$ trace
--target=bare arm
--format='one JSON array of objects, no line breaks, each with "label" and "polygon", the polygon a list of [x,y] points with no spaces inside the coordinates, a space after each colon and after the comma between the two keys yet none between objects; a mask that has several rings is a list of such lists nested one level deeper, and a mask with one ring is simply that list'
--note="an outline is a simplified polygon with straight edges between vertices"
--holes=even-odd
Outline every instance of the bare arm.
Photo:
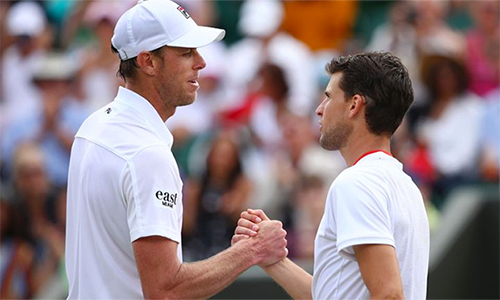
[{"label": "bare arm", "polygon": [[178,243],[162,237],[154,236],[139,239],[133,242],[134,252],[141,281],[144,297],[150,299],[186,299],[207,298],[222,290],[232,282],[244,271],[255,264],[271,264],[287,255],[285,233],[281,228],[281,222],[269,222],[262,227],[265,232],[264,236],[247,239],[206,260],[193,263],[182,263],[176,258]]},{"label": "bare arm", "polygon": [[287,258],[266,267],[261,268],[274,280],[294,299],[312,299],[311,287],[312,285],[312,276],[296,264]]},{"label": "bare arm", "polygon": [[[287,258],[286,258],[276,263],[268,266],[261,266],[264,271],[284,289],[293,299],[312,299],[312,294],[311,290],[312,282],[312,276],[300,267]],[[254,210],[250,209],[241,214],[241,218],[238,222],[238,226],[235,231],[235,235],[232,240],[233,244],[236,244],[247,239],[252,236],[258,236],[257,232],[258,230],[260,235],[260,220],[269,220],[269,219],[262,210]]]},{"label": "bare arm", "polygon": [[404,297],[398,262],[394,247],[387,245],[379,245],[370,244],[366,245],[360,245],[354,246],[354,251],[361,273],[364,282],[370,293],[370,299],[403,299]]}]

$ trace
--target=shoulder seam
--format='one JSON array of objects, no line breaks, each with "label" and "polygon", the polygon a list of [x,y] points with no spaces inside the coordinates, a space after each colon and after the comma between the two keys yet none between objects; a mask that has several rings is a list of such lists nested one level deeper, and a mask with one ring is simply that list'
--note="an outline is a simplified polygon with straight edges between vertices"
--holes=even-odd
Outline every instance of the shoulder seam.
[{"label": "shoulder seam", "polygon": [[156,144],[152,144],[146,145],[140,149],[128,159],[116,151],[115,151],[109,147],[104,144],[90,138],[81,136],[78,136],[74,138],[77,139],[83,139],[88,141],[96,145],[105,149],[110,152],[119,157],[128,163],[131,159],[144,150],[148,148],[155,147],[155,146],[164,147],[171,151],[169,147],[160,143]]}]

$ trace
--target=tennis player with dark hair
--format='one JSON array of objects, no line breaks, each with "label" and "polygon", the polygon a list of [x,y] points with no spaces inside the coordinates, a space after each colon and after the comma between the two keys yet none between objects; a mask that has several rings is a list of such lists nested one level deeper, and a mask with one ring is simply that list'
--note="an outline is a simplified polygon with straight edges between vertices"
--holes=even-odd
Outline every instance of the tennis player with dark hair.
[{"label": "tennis player with dark hair", "polygon": [[[429,254],[429,227],[421,193],[409,176],[404,173],[402,164],[390,154],[390,138],[400,124],[413,99],[413,91],[407,71],[399,59],[390,53],[369,52],[350,56],[335,58],[325,67],[331,77],[325,92],[325,98],[316,111],[320,119],[320,145],[327,150],[340,150],[348,166],[333,182],[328,193],[324,214],[315,239],[314,262],[314,277],[289,260],[285,259],[263,269],[295,299],[425,299],[426,295]],[[258,220],[269,220],[262,210],[249,210],[242,213],[232,243],[237,244],[261,233]]]}]

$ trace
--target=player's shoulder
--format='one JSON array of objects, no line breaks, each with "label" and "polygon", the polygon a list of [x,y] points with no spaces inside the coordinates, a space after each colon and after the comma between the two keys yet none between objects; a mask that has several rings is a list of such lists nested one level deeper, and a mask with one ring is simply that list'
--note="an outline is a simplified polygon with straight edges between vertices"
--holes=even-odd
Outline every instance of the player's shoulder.
[{"label": "player's shoulder", "polygon": [[146,149],[158,144],[158,148],[164,149],[169,148],[157,135],[146,120],[142,119],[126,109],[115,105],[111,104],[104,107],[96,111],[90,116],[84,122],[76,135],[77,138],[82,138],[88,141],[101,146],[125,158],[130,158],[143,151],[156,151],[162,153],[156,147],[146,150]]},{"label": "player's shoulder", "polygon": [[357,164],[353,166],[347,168],[340,173],[337,177],[332,184],[332,188],[341,188],[346,189],[353,188],[357,189],[365,187],[371,187],[378,186],[384,183],[387,179],[387,170],[373,164],[368,164]]}]

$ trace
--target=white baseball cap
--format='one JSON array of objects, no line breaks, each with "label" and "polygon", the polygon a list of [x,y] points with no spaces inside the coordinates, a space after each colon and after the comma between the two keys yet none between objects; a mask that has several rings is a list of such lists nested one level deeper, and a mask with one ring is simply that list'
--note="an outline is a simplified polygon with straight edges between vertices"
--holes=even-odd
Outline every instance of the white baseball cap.
[{"label": "white baseball cap", "polygon": [[13,5],[9,10],[6,19],[7,32],[11,35],[16,36],[22,35],[33,36],[37,36],[42,33],[46,26],[46,18],[45,14],[43,10],[39,5],[34,2],[30,1],[22,1]]},{"label": "white baseball cap", "polygon": [[136,57],[141,52],[154,50],[166,45],[173,47],[198,48],[205,46],[213,42],[222,40],[225,34],[224,30],[216,28],[202,26],[198,26],[186,11],[179,5],[169,0],[140,0],[135,6],[131,8],[122,15],[115,26],[114,34],[111,40],[112,44],[118,51],[121,60],[127,60]]}]

